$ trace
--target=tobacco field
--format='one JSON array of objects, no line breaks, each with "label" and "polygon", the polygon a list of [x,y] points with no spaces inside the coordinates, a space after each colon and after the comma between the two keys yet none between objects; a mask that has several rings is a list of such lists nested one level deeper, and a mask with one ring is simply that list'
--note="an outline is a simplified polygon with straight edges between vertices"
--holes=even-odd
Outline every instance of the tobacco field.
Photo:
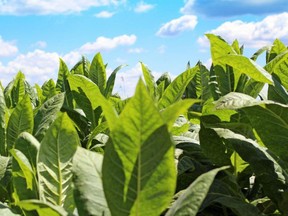
[{"label": "tobacco field", "polygon": [[[28,84],[22,71],[18,73],[7,86],[0,85],[0,216],[67,216],[161,216],[229,216],[288,215],[288,47],[277,38],[272,44],[259,50],[252,56],[244,56],[244,46],[240,46],[236,39],[231,45],[217,35],[207,34],[210,44],[212,64],[208,69],[200,61],[194,66],[187,64],[186,70],[173,80],[165,72],[157,81],[145,64],[141,63],[142,73],[133,96],[123,99],[113,92],[114,83],[117,78],[117,73],[123,66],[117,67],[109,77],[106,72],[106,66],[99,52],[91,61],[84,57],[70,70],[61,58],[57,80],[49,79],[41,86]],[[256,63],[259,55],[267,61],[263,67]]]}]

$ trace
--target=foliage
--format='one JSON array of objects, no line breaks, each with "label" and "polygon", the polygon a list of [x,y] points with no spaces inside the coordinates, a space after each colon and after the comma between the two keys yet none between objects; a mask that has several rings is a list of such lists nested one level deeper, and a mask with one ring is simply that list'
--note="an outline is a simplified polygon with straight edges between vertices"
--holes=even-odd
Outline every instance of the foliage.
[{"label": "foliage", "polygon": [[[134,96],[123,99],[113,92],[116,76],[122,65],[116,68],[108,78],[105,64],[100,53],[96,54],[91,62],[84,57],[70,70],[61,58],[57,80],[48,80],[42,85],[31,86],[21,71],[6,87],[0,87],[0,215],[51,216],[75,215],[84,216],[90,215],[141,216],[175,215],[222,216],[288,215],[288,137],[288,76],[288,49],[279,39],[275,40],[272,46],[260,48],[250,59],[243,55],[243,48],[236,39],[231,45],[221,38],[212,34],[207,34],[211,47],[212,65],[207,69],[200,61],[192,68],[188,62],[187,69],[173,80],[165,73],[156,81],[147,66],[141,62],[143,76],[139,79]],[[258,57],[266,52],[266,64],[263,68],[256,63]]]}]

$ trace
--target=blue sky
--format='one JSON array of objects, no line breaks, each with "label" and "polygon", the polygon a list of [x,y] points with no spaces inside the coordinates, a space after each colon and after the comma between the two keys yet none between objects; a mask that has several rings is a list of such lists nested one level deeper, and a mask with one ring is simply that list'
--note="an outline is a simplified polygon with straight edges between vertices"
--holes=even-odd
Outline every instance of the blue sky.
[{"label": "blue sky", "polygon": [[56,79],[59,61],[59,57],[63,58],[70,68],[84,55],[91,60],[97,52],[101,52],[104,60],[108,65],[107,72],[111,73],[114,68],[122,64],[128,65],[119,72],[116,84],[115,91],[120,92],[122,96],[130,96],[141,73],[140,70],[139,61],[145,62],[157,79],[163,72],[168,72],[174,77],[184,71],[188,60],[193,66],[199,59],[208,66],[211,62],[208,42],[203,34],[210,32],[219,35],[229,42],[237,38],[239,42],[245,46],[245,54],[250,57],[259,47],[271,44],[276,37],[288,44],[288,5],[287,0],[180,0],[176,1],[128,0],[30,0],[0,0],[0,79],[5,86],[15,75],[20,70],[25,73],[28,82],[41,84],[50,78]]}]

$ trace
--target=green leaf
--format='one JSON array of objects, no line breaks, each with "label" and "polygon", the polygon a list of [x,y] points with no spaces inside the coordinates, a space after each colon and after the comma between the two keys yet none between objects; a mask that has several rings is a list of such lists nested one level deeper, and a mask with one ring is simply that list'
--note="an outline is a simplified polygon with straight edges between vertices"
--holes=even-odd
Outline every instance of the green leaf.
[{"label": "green leaf", "polygon": [[219,171],[229,168],[227,166],[225,167],[217,168],[203,174],[198,177],[185,191],[177,200],[172,206],[166,214],[165,216],[172,216],[183,215],[196,216],[201,205],[204,200],[215,177]]},{"label": "green leaf", "polygon": [[12,162],[12,171],[13,179],[12,177],[13,186],[14,190],[13,197],[16,203],[17,203],[21,200],[33,199],[37,199],[38,197],[38,191],[36,179],[36,173],[34,172],[30,163],[26,156],[20,151],[16,149],[11,149],[10,152],[13,157]]},{"label": "green leaf", "polygon": [[170,129],[172,128],[174,123],[179,116],[179,115],[187,113],[187,110],[195,103],[200,102],[200,100],[194,99],[186,99],[177,102],[169,106],[161,112],[161,115],[168,127],[168,130],[172,130]]},{"label": "green leaf", "polygon": [[119,66],[112,72],[107,81],[106,87],[104,92],[104,96],[107,98],[109,98],[111,95],[113,91],[115,81],[117,72],[126,65],[121,65]]},{"label": "green leaf", "polygon": [[49,127],[56,118],[64,102],[64,99],[65,93],[61,93],[54,96],[49,99],[43,104],[42,105],[37,112],[34,118],[34,126],[33,133],[36,138],[41,142],[45,134]]},{"label": "green leaf", "polygon": [[[72,94],[76,93],[79,97],[78,105],[82,108],[85,113],[87,118],[90,116],[90,118],[94,119],[94,111],[97,107],[101,106],[104,113],[105,117],[108,122],[109,126],[109,128],[113,128],[116,118],[117,118],[117,114],[115,110],[109,102],[101,93],[97,85],[92,82],[92,81],[85,77],[80,75],[71,75],[68,79],[71,90],[75,92]],[[96,127],[96,123],[94,122],[94,123]]]},{"label": "green leaf", "polygon": [[42,94],[45,99],[46,100],[52,97],[57,94],[57,91],[55,83],[53,79],[51,79],[47,81],[42,85],[41,90],[42,88]]},{"label": "green leaf", "polygon": [[271,75],[264,69],[255,63],[255,62],[248,58],[244,56],[234,55],[224,55],[226,56],[221,56],[217,61],[224,65],[228,65],[232,67],[233,67],[234,73],[238,73],[239,75],[243,73],[247,75],[256,81],[264,83],[273,84],[273,81]]},{"label": "green leaf", "polygon": [[4,201],[10,198],[11,196],[11,190],[10,186],[12,174],[12,168],[11,157],[4,157],[0,155],[0,197],[1,201]]},{"label": "green leaf", "polygon": [[231,92],[220,98],[216,101],[214,102],[215,106],[215,108],[219,110],[222,109],[237,109],[251,105],[257,103],[257,100],[250,96],[242,93],[235,92]]},{"label": "green leaf", "polygon": [[148,68],[149,67],[145,66],[142,62],[140,62],[142,70],[142,72],[147,88],[149,93],[152,98],[156,98],[156,86],[157,88],[155,81],[154,82],[154,77],[151,72]]},{"label": "green leaf", "polygon": [[21,102],[17,104],[10,117],[9,120],[7,127],[7,149],[9,150],[13,148],[15,144],[15,142],[20,133],[25,131],[31,133],[32,133],[34,121],[33,120],[33,114],[32,105],[30,100],[29,95],[25,95]]},{"label": "green leaf", "polygon": [[158,216],[168,205],[174,193],[176,180],[176,174],[174,160],[174,145],[171,139],[166,126],[162,118],[141,79],[136,88],[135,96],[131,98],[125,107],[110,134],[111,141],[106,145],[102,170],[103,174],[103,183],[105,195],[112,215],[141,215]]},{"label": "green leaf", "polygon": [[278,39],[276,39],[273,43],[271,50],[268,53],[267,62],[269,62],[273,60],[276,56],[288,50],[287,49],[287,48],[285,44]]},{"label": "green leaf", "polygon": [[94,57],[91,64],[89,74],[88,78],[89,77],[98,87],[103,95],[106,88],[106,70],[102,57],[100,53],[97,53]]},{"label": "green leaf", "polygon": [[58,76],[56,84],[56,87],[57,91],[61,92],[65,92],[65,88],[66,86],[65,82],[66,82],[68,77],[70,74],[70,72],[67,66],[64,61],[60,58],[59,61],[59,65]]},{"label": "green leaf", "polygon": [[235,133],[229,130],[218,129],[216,131],[219,136],[227,140],[241,157],[244,160],[249,163],[255,173],[256,177],[263,186],[265,192],[272,200],[278,204],[283,213],[287,214],[288,210],[283,201],[285,199],[287,203],[287,198],[288,193],[287,188],[287,174],[273,157],[269,153],[267,149],[258,145],[256,142],[241,135]]},{"label": "green leaf", "polygon": [[90,63],[88,59],[86,57],[82,56],[81,60],[77,63],[76,64],[71,70],[72,75],[73,74],[77,74],[82,75],[88,78],[89,74],[90,67]]},{"label": "green leaf", "polygon": [[7,110],[5,101],[4,94],[2,89],[0,89],[0,155],[5,156],[7,156],[7,154],[6,147],[7,149],[6,142],[6,120]]},{"label": "green leaf", "polygon": [[40,196],[41,200],[46,201],[55,205],[64,206],[65,210],[70,209],[73,202],[72,192],[72,159],[76,150],[80,143],[77,132],[68,116],[64,113],[57,118],[50,127],[47,131],[41,143],[38,156],[38,177],[40,186],[39,191]]},{"label": "green leaf", "polygon": [[28,211],[36,211],[39,216],[45,216],[49,215],[50,216],[68,216],[68,213],[62,208],[58,206],[53,205],[49,203],[40,201],[38,200],[26,200],[18,203],[18,206],[22,208],[23,210]]},{"label": "green leaf", "polygon": [[178,101],[182,98],[184,92],[187,86],[193,78],[197,72],[198,71],[198,67],[196,65],[196,67],[189,69],[184,72],[175,78],[169,86],[167,87],[159,101],[158,106],[160,110],[165,108],[174,103]]},{"label": "green leaf", "polygon": [[278,102],[284,104],[288,104],[288,94],[284,87],[281,84],[278,80],[277,77],[276,79],[273,73],[272,75],[274,82],[275,85],[274,86],[270,85],[268,87],[268,97],[267,95],[268,100],[272,100],[276,102]]},{"label": "green leaf", "polygon": [[242,108],[241,110],[243,110],[247,116],[251,124],[261,139],[265,146],[269,148],[273,152],[283,160],[288,161],[287,157],[288,151],[288,136],[287,138],[288,130],[288,116],[287,114],[288,110],[288,106],[283,105],[270,102],[266,102],[266,104],[261,105],[256,105]]},{"label": "green leaf", "polygon": [[[209,128],[205,128],[204,126],[201,126],[199,133],[200,144],[204,154],[214,163],[220,166],[229,165],[231,165],[231,162],[230,158],[233,152],[231,151],[227,145],[217,134],[214,130]],[[206,118],[210,118],[210,116],[203,116],[202,115],[201,120],[202,125],[206,120]]]},{"label": "green leaf", "polygon": [[219,36],[217,36],[213,34],[205,34],[208,39],[209,39],[210,43],[211,54],[212,60],[214,65],[219,65],[219,64],[218,60],[223,56],[230,54],[236,54],[235,50],[223,39]]},{"label": "green leaf", "polygon": [[29,133],[25,132],[22,132],[18,137],[15,144],[15,149],[19,150],[20,151],[25,155],[29,162],[32,167],[33,172],[36,173],[37,169],[37,157],[38,151],[40,147],[40,144],[36,138]]},{"label": "green leaf", "polygon": [[103,189],[102,182],[102,165],[103,157],[101,154],[89,151],[79,147],[77,150],[73,160],[74,186],[75,184],[74,193],[75,201],[79,215],[98,215],[100,216],[105,215],[110,215]]}]

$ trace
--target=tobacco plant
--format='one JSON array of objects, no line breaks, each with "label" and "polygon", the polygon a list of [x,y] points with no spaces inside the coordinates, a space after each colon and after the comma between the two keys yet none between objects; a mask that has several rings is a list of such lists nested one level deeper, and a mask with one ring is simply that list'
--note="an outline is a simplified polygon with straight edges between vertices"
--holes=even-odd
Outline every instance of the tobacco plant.
[{"label": "tobacco plant", "polygon": [[[113,90],[117,73],[123,66],[117,67],[107,79],[106,67],[100,53],[96,54],[91,63],[84,57],[70,70],[61,58],[60,62],[57,81],[50,79],[42,85],[31,86],[25,79],[25,75],[21,72],[5,87],[1,85],[0,92],[0,215],[51,216],[78,215],[147,216],[159,215],[174,216],[178,215],[221,216],[288,215],[288,177],[287,173],[288,169],[288,105],[288,49],[280,40],[276,39],[271,46],[260,49],[250,58],[243,55],[244,49],[236,40],[230,45],[221,37],[211,34],[207,34],[211,47],[212,64],[210,68],[205,67],[200,61],[193,67],[188,63],[185,71],[172,80],[166,72],[156,81],[150,70],[141,62],[143,75],[139,79],[134,95],[130,98],[121,99]],[[266,62],[264,67],[259,66],[256,59],[262,54],[266,54]]]}]

